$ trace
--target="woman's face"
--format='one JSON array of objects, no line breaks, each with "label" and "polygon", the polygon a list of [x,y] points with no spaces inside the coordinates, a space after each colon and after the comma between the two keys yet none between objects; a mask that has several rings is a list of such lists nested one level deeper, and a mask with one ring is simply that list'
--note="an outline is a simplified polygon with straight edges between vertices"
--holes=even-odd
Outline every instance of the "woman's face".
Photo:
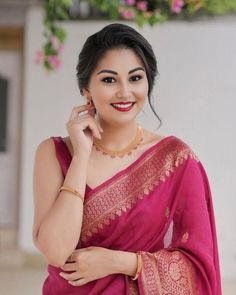
[{"label": "woman's face", "polygon": [[97,116],[100,121],[106,124],[118,125],[134,121],[137,115],[143,107],[148,93],[148,83],[145,68],[140,58],[136,55],[134,51],[130,49],[113,49],[107,51],[103,57],[99,61],[91,76],[88,88],[83,91],[88,98],[92,98],[96,111]]}]

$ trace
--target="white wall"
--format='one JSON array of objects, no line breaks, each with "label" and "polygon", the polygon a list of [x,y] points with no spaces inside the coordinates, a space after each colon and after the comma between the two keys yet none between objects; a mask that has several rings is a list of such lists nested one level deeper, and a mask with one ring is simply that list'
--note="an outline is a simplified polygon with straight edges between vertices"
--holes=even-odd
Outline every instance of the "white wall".
[{"label": "white wall", "polygon": [[16,227],[17,221],[17,208],[19,199],[18,196],[18,183],[17,185],[18,175],[19,161],[20,131],[19,125],[20,121],[21,99],[21,65],[21,53],[16,51],[4,51],[0,50],[0,75],[9,82],[7,91],[8,95],[7,104],[7,150],[4,152],[0,152],[0,223],[2,227]]},{"label": "white wall", "polygon": [[[217,18],[216,19],[193,22],[170,22],[152,28],[146,27],[140,31],[152,44],[158,59],[160,76],[155,89],[154,96],[157,101],[157,110],[163,121],[163,126],[156,132],[165,135],[174,135],[179,137],[189,144],[201,160],[207,172],[211,185],[214,203],[221,260],[222,273],[225,278],[236,278],[236,238],[234,233],[235,217],[236,190],[234,183],[236,176],[236,163],[235,152],[236,148],[235,129],[235,78],[236,61],[235,57],[236,47],[236,18]],[[26,23],[25,54],[24,116],[22,161],[20,245],[25,251],[35,251],[31,238],[33,211],[32,175],[34,155],[36,147],[41,141],[50,136],[67,136],[65,126],[73,106],[81,104],[82,100],[76,85],[75,70],[78,54],[86,38],[109,22],[71,22],[65,24],[68,34],[64,56],[64,66],[61,71],[48,75],[33,63],[35,52],[42,44],[42,15],[39,8],[31,8],[28,12]],[[144,126],[154,130],[158,122],[147,107],[147,115],[140,118]]]}]

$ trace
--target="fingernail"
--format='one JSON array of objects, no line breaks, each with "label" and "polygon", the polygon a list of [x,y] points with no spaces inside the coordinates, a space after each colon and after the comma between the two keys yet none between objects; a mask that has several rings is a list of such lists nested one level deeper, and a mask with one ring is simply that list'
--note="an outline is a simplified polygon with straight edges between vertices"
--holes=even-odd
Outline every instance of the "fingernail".
[{"label": "fingernail", "polygon": [[60,276],[64,276],[63,275],[62,271],[61,273],[59,273]]}]

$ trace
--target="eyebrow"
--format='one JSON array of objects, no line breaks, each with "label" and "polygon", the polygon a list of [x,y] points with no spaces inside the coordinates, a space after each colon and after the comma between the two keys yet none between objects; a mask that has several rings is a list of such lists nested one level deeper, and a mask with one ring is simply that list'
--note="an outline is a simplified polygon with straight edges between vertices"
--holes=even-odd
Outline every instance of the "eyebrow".
[{"label": "eyebrow", "polygon": [[[118,73],[114,71],[106,69],[104,69],[102,70],[97,73],[97,75],[101,73],[112,73],[110,74],[118,75]],[[138,68],[133,68],[135,69],[130,70],[128,74],[130,74],[138,70],[143,70],[145,72],[144,68],[142,67],[136,67]]]}]

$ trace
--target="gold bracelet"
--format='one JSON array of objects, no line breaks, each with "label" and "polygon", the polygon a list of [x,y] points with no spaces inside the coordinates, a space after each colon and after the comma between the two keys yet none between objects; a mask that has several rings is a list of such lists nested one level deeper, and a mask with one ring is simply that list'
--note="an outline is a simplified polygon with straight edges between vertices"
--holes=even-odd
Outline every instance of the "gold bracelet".
[{"label": "gold bracelet", "polygon": [[136,253],[138,262],[137,270],[135,276],[130,279],[134,280],[138,280],[137,279],[141,271],[142,265],[142,258],[140,253]]},{"label": "gold bracelet", "polygon": [[65,186],[63,186],[57,191],[60,192],[63,190],[70,192],[79,197],[82,201],[83,203],[84,201],[84,199],[80,193],[76,190],[72,188]]}]

